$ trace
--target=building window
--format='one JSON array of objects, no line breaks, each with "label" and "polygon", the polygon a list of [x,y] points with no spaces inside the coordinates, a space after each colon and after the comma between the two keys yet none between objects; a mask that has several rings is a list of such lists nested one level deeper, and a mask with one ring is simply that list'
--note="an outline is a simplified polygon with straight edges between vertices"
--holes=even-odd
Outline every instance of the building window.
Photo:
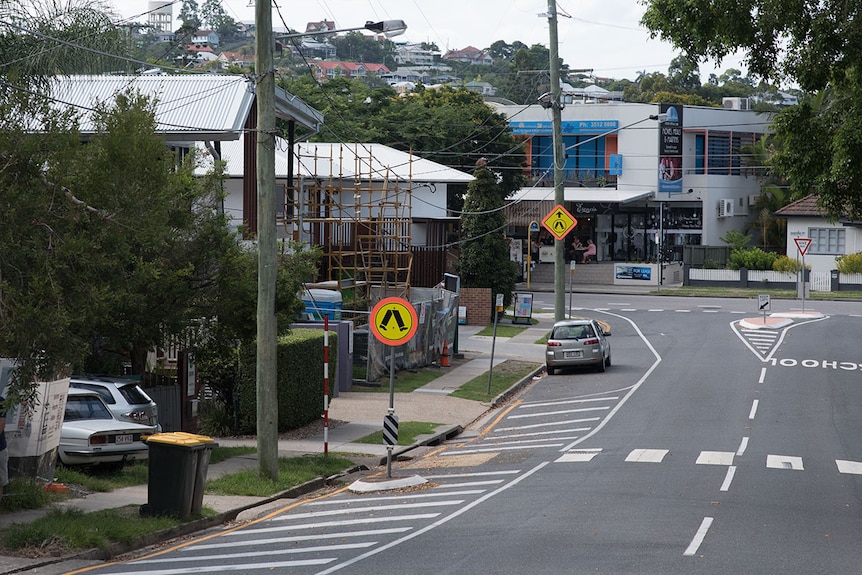
[{"label": "building window", "polygon": [[833,255],[845,255],[846,230],[841,228],[809,228],[808,232],[809,236],[813,241],[809,249],[810,254]]},{"label": "building window", "polygon": [[706,134],[697,134],[695,137],[695,174],[702,175],[705,173],[705,158],[706,138]]},{"label": "building window", "polygon": [[695,134],[695,174],[730,175],[743,175],[742,148],[754,142],[754,133],[742,133],[720,132],[715,131],[707,134]]}]

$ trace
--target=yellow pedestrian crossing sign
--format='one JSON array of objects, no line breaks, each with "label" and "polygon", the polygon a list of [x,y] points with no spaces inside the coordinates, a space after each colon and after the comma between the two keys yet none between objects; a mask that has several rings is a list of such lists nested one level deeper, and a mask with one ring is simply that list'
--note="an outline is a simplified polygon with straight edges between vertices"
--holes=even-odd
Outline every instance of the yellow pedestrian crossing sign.
[{"label": "yellow pedestrian crossing sign", "polygon": [[561,205],[557,205],[542,221],[543,226],[555,237],[559,240],[563,240],[568,233],[577,225],[577,220]]},{"label": "yellow pedestrian crossing sign", "polygon": [[377,340],[389,346],[396,346],[404,344],[415,335],[418,325],[418,316],[413,306],[407,300],[396,297],[389,297],[383,299],[374,306],[370,315],[370,327]]}]

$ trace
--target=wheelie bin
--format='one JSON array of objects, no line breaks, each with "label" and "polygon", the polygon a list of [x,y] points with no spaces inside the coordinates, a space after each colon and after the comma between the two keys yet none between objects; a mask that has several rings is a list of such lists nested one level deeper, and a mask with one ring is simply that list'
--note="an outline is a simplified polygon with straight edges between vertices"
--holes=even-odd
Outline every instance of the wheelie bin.
[{"label": "wheelie bin", "polygon": [[145,441],[149,448],[148,469],[148,503],[140,508],[142,515],[167,515],[182,518],[201,513],[208,466],[211,452],[217,445],[212,438],[206,436],[181,432],[151,434]]}]

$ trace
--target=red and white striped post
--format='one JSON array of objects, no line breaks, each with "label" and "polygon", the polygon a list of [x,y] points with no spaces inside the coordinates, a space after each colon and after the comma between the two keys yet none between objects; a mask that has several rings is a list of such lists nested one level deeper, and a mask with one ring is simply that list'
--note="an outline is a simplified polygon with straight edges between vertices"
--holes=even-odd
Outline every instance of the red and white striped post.
[{"label": "red and white striped post", "polygon": [[324,363],[323,367],[324,395],[324,412],[323,416],[324,426],[324,455],[328,455],[328,441],[329,421],[328,417],[329,401],[329,368],[328,370],[329,356],[328,325],[328,315],[324,312]]}]

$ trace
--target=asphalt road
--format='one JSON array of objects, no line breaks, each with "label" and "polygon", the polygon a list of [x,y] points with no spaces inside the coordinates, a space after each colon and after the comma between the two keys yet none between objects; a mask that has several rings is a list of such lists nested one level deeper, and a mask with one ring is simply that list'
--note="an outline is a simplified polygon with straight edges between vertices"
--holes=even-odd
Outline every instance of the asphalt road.
[{"label": "asphalt road", "polygon": [[[397,493],[357,494],[347,491],[302,504],[276,518],[227,533],[215,534],[143,562],[107,566],[93,572],[167,574],[215,571],[251,573],[450,574],[480,573],[511,574],[607,573],[612,574],[859,573],[862,558],[862,424],[862,370],[858,339],[862,322],[857,303],[819,302],[814,306],[829,317],[772,331],[740,329],[738,320],[756,315],[756,301],[632,296],[581,295],[576,312],[610,322],[613,365],[606,373],[569,369],[535,382],[483,429],[462,436],[398,472],[419,474],[430,482],[426,486]],[[552,293],[534,302],[534,310],[552,301]],[[772,302],[775,306],[798,307],[798,302]]]}]

